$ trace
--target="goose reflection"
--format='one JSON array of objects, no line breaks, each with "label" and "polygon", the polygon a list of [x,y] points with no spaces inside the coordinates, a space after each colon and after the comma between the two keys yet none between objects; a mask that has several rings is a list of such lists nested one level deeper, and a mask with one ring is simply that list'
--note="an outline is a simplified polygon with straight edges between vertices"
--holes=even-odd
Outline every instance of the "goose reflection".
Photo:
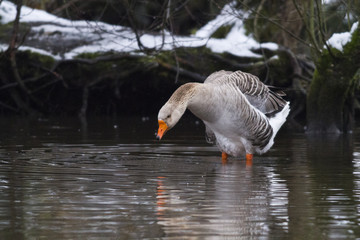
[{"label": "goose reflection", "polygon": [[268,236],[271,230],[269,225],[270,219],[278,222],[280,227],[286,233],[288,225],[288,215],[287,210],[288,198],[288,190],[283,180],[275,173],[273,167],[248,167],[244,161],[237,161],[224,165],[217,164],[213,170],[208,172],[196,182],[189,182],[185,183],[178,179],[170,177],[158,177],[156,194],[157,204],[157,214],[158,224],[162,225],[167,237],[179,237],[186,233],[187,236],[198,237],[206,233],[207,236],[244,237],[255,237]]}]

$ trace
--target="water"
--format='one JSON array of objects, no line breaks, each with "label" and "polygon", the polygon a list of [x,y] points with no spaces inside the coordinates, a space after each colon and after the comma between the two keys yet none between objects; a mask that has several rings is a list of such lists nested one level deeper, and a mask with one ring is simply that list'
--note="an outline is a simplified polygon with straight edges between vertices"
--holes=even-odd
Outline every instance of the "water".
[{"label": "water", "polygon": [[359,130],[348,136],[308,137],[303,134],[281,132],[270,152],[262,156],[255,156],[252,166],[246,166],[244,159],[230,158],[227,165],[221,164],[220,154],[216,148],[206,144],[203,135],[203,127],[190,119],[183,119],[179,125],[168,133],[161,142],[155,141],[156,118],[144,119],[139,118],[114,120],[102,118],[90,119],[86,126],[75,119],[44,119],[30,121],[13,118],[0,120],[0,239],[206,239],[354,239],[360,236],[360,157]]}]

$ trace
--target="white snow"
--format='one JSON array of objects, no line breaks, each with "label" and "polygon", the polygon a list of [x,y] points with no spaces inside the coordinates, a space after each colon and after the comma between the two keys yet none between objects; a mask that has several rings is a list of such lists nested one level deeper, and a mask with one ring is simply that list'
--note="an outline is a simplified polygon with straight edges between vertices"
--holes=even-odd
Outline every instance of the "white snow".
[{"label": "white snow", "polygon": [[335,33],[328,39],[327,43],[333,47],[341,51],[343,51],[343,46],[347,44],[351,39],[351,36],[352,34],[358,26],[358,22],[357,22],[353,24],[351,29],[350,32],[336,33]]},{"label": "white snow", "polygon": [[[81,46],[71,49],[62,55],[55,55],[49,52],[46,54],[58,59],[63,58],[70,59],[81,53],[88,52],[104,52],[108,51],[121,52],[131,52],[135,54],[141,54],[135,33],[129,28],[121,26],[115,26],[101,22],[89,21],[73,21],[55,16],[42,10],[32,9],[23,5],[21,12],[20,22],[32,22],[43,23],[38,26],[32,28],[32,31],[37,32],[37,39],[43,38],[57,32],[61,33],[61,37],[71,39],[88,39],[90,43],[85,43]],[[274,43],[260,44],[251,37],[245,34],[242,18],[246,17],[247,14],[233,8],[234,2],[225,6],[217,17],[197,31],[194,35],[186,37],[182,36],[174,36],[167,32],[160,34],[143,34],[139,36],[142,45],[148,48],[153,48],[166,50],[170,50],[176,47],[194,47],[205,46],[218,53],[228,52],[237,56],[256,57],[262,57],[250,50],[260,48],[260,47],[275,50],[279,47]],[[15,19],[16,11],[16,7],[13,3],[3,0],[0,5],[1,24],[9,23]],[[227,25],[232,25],[231,30],[224,39],[211,38],[211,35],[221,26]],[[26,49],[43,53],[44,49],[39,49],[22,46],[19,50]],[[4,45],[0,45],[0,49],[4,49]]]},{"label": "white snow", "polygon": [[336,2],[336,0],[322,0],[322,4],[331,4]]},{"label": "white snow", "polygon": [[[23,6],[21,10],[20,21],[23,22],[54,22],[66,24],[70,22],[72,22],[71,21],[57,17],[44,11],[30,8],[26,6]],[[5,24],[14,20],[16,15],[16,7],[12,2],[8,1],[2,1],[0,8],[1,24]]]},{"label": "white snow", "polygon": [[238,19],[236,15],[231,12],[233,12],[232,8],[234,4],[235,3],[230,3],[232,4],[225,5],[220,14],[214,19],[210,21],[203,27],[197,31],[195,35],[196,37],[205,38],[210,38],[210,37],[219,27],[229,25],[235,24]]},{"label": "white snow", "polygon": [[[220,14],[213,20],[209,22],[203,27],[196,32],[195,37],[204,38],[208,39],[206,46],[210,48],[214,52],[221,53],[225,52],[229,52],[235,55],[241,56],[254,57],[261,57],[257,54],[252,52],[251,49],[260,48],[260,47],[267,48],[274,50],[278,49],[278,45],[274,43],[268,44],[260,44],[251,37],[250,37],[245,34],[245,30],[242,19],[246,18],[248,15],[240,10],[236,10],[233,6],[237,2],[234,2],[229,4],[225,5]],[[228,34],[225,39],[210,38],[213,33],[221,26],[228,26],[230,25],[234,25],[231,30]]]}]

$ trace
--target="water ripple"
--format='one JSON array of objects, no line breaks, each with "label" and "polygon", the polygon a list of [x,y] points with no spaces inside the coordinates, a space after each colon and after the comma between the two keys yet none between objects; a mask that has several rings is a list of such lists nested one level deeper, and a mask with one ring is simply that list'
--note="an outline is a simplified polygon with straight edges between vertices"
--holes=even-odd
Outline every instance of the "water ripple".
[{"label": "water ripple", "polygon": [[[140,239],[220,239],[353,239],[358,233],[358,225],[360,221],[360,145],[347,138],[319,139],[300,134],[279,136],[273,149],[267,154],[255,157],[252,166],[246,166],[244,159],[231,158],[226,165],[221,164],[220,155],[217,149],[204,143],[203,136],[183,137],[178,140],[171,139],[159,143],[151,139],[131,140],[121,137],[121,128],[84,133],[72,127],[49,123],[39,127],[49,133],[43,136],[37,131],[26,135],[24,131],[6,129],[5,134],[11,138],[0,147],[0,239],[127,239],[131,238]],[[70,131],[78,135],[71,139]],[[125,136],[132,137],[131,133],[126,132]]]}]

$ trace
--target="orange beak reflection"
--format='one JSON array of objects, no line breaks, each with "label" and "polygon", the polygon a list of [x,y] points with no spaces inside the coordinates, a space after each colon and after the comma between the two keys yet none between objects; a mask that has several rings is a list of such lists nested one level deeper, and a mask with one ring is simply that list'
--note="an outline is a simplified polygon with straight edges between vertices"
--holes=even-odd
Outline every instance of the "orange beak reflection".
[{"label": "orange beak reflection", "polygon": [[168,127],[166,123],[162,120],[158,120],[159,127],[158,132],[156,138],[159,140],[161,140],[164,134],[165,134],[168,129]]}]

